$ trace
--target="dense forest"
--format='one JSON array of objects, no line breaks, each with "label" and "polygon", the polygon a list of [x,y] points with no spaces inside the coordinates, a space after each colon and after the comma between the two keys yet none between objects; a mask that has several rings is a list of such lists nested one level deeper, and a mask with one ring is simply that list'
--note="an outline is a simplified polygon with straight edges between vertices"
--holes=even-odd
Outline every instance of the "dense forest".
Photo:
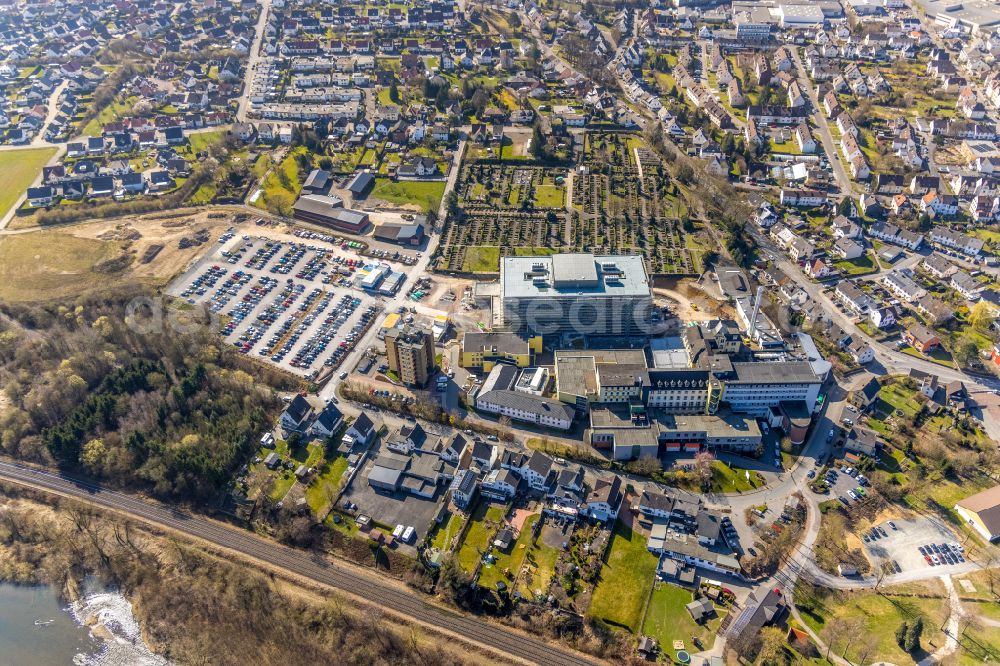
[{"label": "dense forest", "polygon": [[0,447],[7,454],[83,472],[120,485],[141,486],[160,496],[205,500],[221,489],[255,449],[255,442],[280,407],[274,388],[294,388],[285,375],[256,365],[222,345],[199,310],[175,310],[132,289],[61,303],[28,306],[0,305]]}]

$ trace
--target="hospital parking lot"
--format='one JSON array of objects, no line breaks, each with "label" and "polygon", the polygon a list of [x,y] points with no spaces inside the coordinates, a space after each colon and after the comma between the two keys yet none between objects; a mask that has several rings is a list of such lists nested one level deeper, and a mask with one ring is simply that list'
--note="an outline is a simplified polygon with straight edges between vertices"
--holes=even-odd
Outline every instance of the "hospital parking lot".
[{"label": "hospital parking lot", "polygon": [[[376,271],[392,274],[385,265],[375,260],[358,256],[350,245],[319,242],[292,242],[237,234],[228,230],[208,252],[170,286],[168,292],[192,305],[204,303],[219,320],[220,334],[241,352],[272,363],[295,374],[311,378],[328,369],[336,368],[374,322],[384,295],[376,292],[381,283],[369,278]],[[374,285],[373,289],[362,289],[360,284]]]}]

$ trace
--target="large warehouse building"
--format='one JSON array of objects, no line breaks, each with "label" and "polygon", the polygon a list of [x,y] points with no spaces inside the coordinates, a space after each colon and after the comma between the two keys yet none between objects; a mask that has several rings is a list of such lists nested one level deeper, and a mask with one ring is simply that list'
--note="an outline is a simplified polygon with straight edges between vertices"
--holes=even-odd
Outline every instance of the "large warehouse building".
[{"label": "large warehouse building", "polygon": [[633,335],[645,332],[652,306],[650,285],[642,257],[634,255],[600,256],[584,253],[567,253],[548,256],[512,256],[502,258],[500,268],[500,301],[503,327],[518,331],[530,331],[538,334],[575,333],[590,335]]},{"label": "large warehouse building", "polygon": [[314,194],[301,195],[293,206],[293,217],[296,219],[332,228],[344,232],[356,234],[363,232],[369,225],[369,215],[363,212],[349,209],[343,207],[343,200],[339,197]]}]

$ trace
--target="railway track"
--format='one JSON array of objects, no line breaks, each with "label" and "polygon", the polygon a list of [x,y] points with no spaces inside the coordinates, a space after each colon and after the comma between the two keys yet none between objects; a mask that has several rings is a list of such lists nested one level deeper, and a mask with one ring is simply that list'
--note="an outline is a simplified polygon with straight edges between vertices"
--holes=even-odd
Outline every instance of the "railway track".
[{"label": "railway track", "polygon": [[163,526],[283,569],[327,586],[339,589],[395,612],[411,617],[419,623],[450,632],[498,653],[534,663],[556,666],[578,666],[600,663],[595,660],[523,634],[430,603],[415,594],[370,577],[363,577],[324,558],[277,544],[238,529],[227,527],[193,514],[151,503],[127,493],[107,489],[85,480],[0,461],[0,478],[23,486],[85,501],[154,525]]}]

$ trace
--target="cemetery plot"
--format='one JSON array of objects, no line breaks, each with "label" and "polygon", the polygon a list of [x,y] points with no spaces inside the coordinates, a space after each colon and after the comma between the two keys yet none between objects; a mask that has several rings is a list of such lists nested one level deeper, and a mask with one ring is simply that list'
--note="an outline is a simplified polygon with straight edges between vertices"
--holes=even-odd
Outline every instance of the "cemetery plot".
[{"label": "cemetery plot", "polygon": [[450,217],[444,232],[436,269],[495,274],[500,256],[579,251],[614,254],[643,254],[651,273],[692,274],[701,270],[701,256],[706,250],[700,244],[676,186],[657,155],[648,150],[637,133],[589,132],[576,166],[571,169],[524,164],[473,162],[465,164],[457,188],[461,213]]}]

